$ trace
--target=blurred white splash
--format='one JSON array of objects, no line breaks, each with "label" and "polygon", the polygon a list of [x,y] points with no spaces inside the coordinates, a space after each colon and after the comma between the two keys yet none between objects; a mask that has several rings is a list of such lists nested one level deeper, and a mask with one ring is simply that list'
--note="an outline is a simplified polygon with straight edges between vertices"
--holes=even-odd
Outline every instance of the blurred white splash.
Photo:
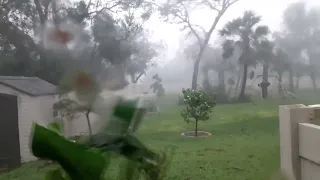
[{"label": "blurred white splash", "polygon": [[62,50],[68,48],[68,49],[72,48],[73,45],[80,41],[82,36],[81,36],[83,32],[82,28],[78,25],[74,23],[70,20],[66,20],[57,25],[55,24],[51,21],[46,22],[45,26],[43,28],[43,40],[44,48],[49,49],[58,50]]}]

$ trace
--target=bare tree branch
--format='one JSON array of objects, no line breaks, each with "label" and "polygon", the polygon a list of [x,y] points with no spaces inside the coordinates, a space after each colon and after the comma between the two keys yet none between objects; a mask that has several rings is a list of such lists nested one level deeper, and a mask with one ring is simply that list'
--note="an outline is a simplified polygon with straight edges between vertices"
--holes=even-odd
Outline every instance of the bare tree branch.
[{"label": "bare tree branch", "polygon": [[[165,5],[162,10],[163,10],[162,16],[169,17],[167,16],[171,15],[180,21],[176,21],[176,24],[184,24],[183,30],[188,29],[191,31],[187,35],[193,34],[197,38],[199,47],[199,51],[195,60],[194,69],[192,79],[192,89],[197,89],[197,81],[199,70],[200,61],[203,55],[204,51],[208,44],[212,34],[216,27],[219,21],[228,8],[239,0],[188,0],[190,1],[184,0],[177,0],[177,3],[172,3],[170,7],[170,4]],[[185,6],[184,2],[189,4],[196,4],[196,6],[202,5],[218,13],[217,14],[209,30],[207,31],[200,27],[201,26],[193,25],[190,21],[189,12],[187,7]],[[196,30],[196,27],[201,29],[204,34],[203,41],[199,34]],[[161,12],[161,7],[160,10]]]},{"label": "bare tree branch", "polygon": [[192,25],[190,21],[190,19],[189,15],[188,10],[184,4],[183,3],[182,1],[181,4],[185,12],[185,21],[183,22],[187,23],[187,25],[195,36],[196,36],[197,39],[199,44],[202,44],[202,40],[199,35],[195,30]]},{"label": "bare tree branch", "polygon": [[133,83],[137,83],[137,82],[141,77],[141,76],[146,74],[144,71],[142,72],[135,78]]},{"label": "bare tree branch", "polygon": [[117,12],[113,10],[115,8],[121,5],[121,1],[119,1],[115,3],[110,6],[105,6],[102,8],[98,10],[97,11],[97,7],[96,6],[96,10],[88,13],[89,15],[102,13],[104,11],[109,11],[115,13]]},{"label": "bare tree branch", "polygon": [[232,5],[239,1],[240,0],[227,0],[226,4],[226,8],[228,8]]},{"label": "bare tree branch", "polygon": [[209,8],[218,12],[222,11],[215,6],[208,0],[203,0],[198,4],[204,4],[208,6]]},{"label": "bare tree branch", "polygon": [[202,31],[205,36],[206,34],[207,33],[205,29],[199,25],[192,25],[198,28]]}]

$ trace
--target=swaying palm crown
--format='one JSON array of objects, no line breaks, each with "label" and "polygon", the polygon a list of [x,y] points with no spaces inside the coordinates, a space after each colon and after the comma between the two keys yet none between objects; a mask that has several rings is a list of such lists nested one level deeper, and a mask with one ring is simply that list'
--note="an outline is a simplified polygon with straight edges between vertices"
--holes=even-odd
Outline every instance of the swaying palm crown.
[{"label": "swaying palm crown", "polygon": [[219,33],[220,35],[225,37],[226,39],[223,44],[224,54],[223,52],[224,59],[232,56],[234,51],[235,45],[239,47],[242,51],[242,55],[239,59],[241,63],[247,63],[251,64],[253,59],[253,47],[254,42],[260,41],[264,40],[265,36],[269,34],[269,28],[266,26],[257,26],[261,19],[261,17],[256,15],[253,11],[246,11],[243,16],[228,22],[224,27]]}]

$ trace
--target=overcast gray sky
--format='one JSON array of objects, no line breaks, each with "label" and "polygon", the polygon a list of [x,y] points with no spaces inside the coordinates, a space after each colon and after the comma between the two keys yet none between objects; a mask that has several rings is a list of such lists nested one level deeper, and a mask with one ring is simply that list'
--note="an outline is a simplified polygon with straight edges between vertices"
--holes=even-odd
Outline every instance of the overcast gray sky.
[{"label": "overcast gray sky", "polygon": [[[240,0],[229,9],[222,18],[218,25],[217,29],[220,29],[226,22],[242,15],[244,11],[249,10],[253,10],[258,14],[262,16],[262,20],[261,24],[267,25],[273,30],[279,30],[282,18],[283,11],[289,3],[296,2],[300,0]],[[179,47],[179,43],[181,39],[181,33],[179,29],[179,26],[170,24],[163,22],[156,17],[154,17],[148,22],[147,26],[153,33],[152,38],[157,41],[158,40],[164,40],[168,47],[167,53],[166,54],[169,61],[174,57],[176,51]],[[208,12],[202,10],[194,13],[192,16],[193,23],[198,24],[207,29],[208,29],[212,22],[214,17],[209,10]],[[320,5],[320,0],[304,0],[310,6]],[[211,40],[214,40],[217,36],[215,31],[213,35]]]}]

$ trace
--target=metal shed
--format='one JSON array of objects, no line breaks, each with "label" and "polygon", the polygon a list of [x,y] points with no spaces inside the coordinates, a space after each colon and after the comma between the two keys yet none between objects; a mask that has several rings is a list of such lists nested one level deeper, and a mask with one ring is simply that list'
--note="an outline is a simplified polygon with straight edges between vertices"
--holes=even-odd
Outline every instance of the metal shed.
[{"label": "metal shed", "polygon": [[53,105],[56,101],[57,97],[57,87],[37,77],[24,77],[4,76],[0,76],[0,155],[0,171],[2,170],[13,169],[20,166],[24,162],[32,161],[37,159],[32,154],[29,148],[29,139],[33,121],[43,125],[45,125],[53,121]]}]

